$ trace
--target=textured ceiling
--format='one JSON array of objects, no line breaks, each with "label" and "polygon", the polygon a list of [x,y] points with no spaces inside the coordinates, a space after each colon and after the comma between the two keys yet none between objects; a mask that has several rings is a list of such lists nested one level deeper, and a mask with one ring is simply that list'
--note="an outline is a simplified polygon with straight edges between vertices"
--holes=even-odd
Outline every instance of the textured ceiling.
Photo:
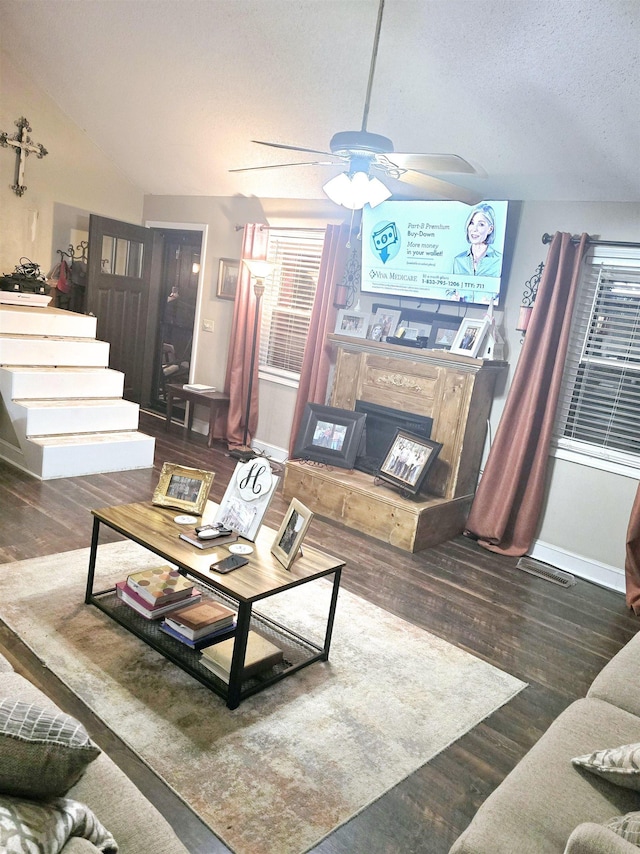
[{"label": "textured ceiling", "polygon": [[[341,168],[300,166],[236,174],[228,169],[313,159],[252,144],[254,138],[326,150],[335,131],[360,129],[379,0],[0,0],[0,42],[11,57],[133,182],[148,194],[324,198],[320,186]],[[640,0],[386,0],[367,130],[391,137],[398,152],[457,153],[485,171],[486,177],[445,177],[478,191],[483,197],[531,200],[640,201]]]}]

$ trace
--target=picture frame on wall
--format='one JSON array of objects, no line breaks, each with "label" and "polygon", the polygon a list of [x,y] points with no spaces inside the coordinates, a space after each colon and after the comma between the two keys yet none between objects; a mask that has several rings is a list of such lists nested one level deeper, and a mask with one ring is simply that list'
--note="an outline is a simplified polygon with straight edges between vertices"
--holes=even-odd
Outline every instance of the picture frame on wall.
[{"label": "picture frame on wall", "polygon": [[466,355],[475,358],[480,351],[489,327],[489,321],[486,319],[464,318],[461,323],[450,349],[450,352],[461,355]]},{"label": "picture frame on wall", "polygon": [[434,320],[431,326],[428,338],[428,345],[430,349],[450,349],[456,339],[456,335],[460,326],[460,320],[457,318],[445,319],[444,318]]},{"label": "picture frame on wall", "polygon": [[381,463],[377,477],[398,487],[404,492],[414,495],[418,494],[424,485],[425,479],[431,467],[435,461],[442,447],[442,443],[422,437],[399,427]]},{"label": "picture frame on wall", "polygon": [[349,309],[341,309],[338,313],[334,332],[336,334],[358,338],[366,338],[369,327],[370,318],[370,314]]},{"label": "picture frame on wall", "polygon": [[294,447],[292,458],[323,463],[349,469],[353,468],[362,441],[366,418],[366,413],[307,402],[301,421]]},{"label": "picture frame on wall", "polygon": [[214,479],[214,473],[165,462],[162,468],[158,484],[153,494],[152,501],[153,505],[180,510],[200,516],[204,512],[210,489]]},{"label": "picture frame on wall", "polygon": [[298,500],[293,497],[272,545],[271,552],[287,571],[300,553],[301,545],[314,514]]},{"label": "picture frame on wall", "polygon": [[217,288],[217,297],[222,299],[235,300],[237,289],[240,265],[240,260],[221,258],[219,262]]}]

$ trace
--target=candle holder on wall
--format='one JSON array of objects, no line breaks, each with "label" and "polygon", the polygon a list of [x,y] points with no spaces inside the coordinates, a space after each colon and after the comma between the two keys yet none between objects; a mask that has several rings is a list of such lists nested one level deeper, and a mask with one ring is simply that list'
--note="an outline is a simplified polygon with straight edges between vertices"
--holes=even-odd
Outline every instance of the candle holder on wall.
[{"label": "candle holder on wall", "polygon": [[360,246],[354,246],[351,250],[345,266],[345,271],[341,282],[336,283],[334,293],[333,306],[339,309],[350,308],[354,305],[355,296],[360,287],[361,273]]},{"label": "candle holder on wall", "polygon": [[516,330],[522,333],[521,344],[524,339],[529,324],[539,285],[544,267],[544,263],[542,261],[538,266],[533,276],[525,282],[525,287],[522,298]]}]

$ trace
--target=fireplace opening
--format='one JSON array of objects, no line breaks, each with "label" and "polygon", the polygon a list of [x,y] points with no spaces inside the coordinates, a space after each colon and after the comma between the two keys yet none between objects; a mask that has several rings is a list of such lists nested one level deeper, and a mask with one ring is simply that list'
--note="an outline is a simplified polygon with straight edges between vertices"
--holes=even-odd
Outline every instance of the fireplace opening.
[{"label": "fireplace opening", "polygon": [[433,418],[403,411],[363,401],[357,399],[354,411],[366,413],[366,419],[363,434],[354,468],[368,474],[376,474],[395,436],[397,428],[403,429],[413,433],[423,438],[430,438],[433,424]]}]

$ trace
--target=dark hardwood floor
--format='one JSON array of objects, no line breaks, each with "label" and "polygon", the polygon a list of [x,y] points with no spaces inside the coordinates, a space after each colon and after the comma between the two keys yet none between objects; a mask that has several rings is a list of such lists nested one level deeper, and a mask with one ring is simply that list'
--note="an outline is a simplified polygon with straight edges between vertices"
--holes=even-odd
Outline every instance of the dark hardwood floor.
[{"label": "dark hardwood floor", "polygon": [[[346,559],[343,587],[530,683],[517,697],[317,846],[314,854],[393,854],[413,852],[445,853],[483,801],[565,707],[585,694],[596,673],[638,630],[638,622],[626,608],[623,596],[581,580],[566,589],[516,569],[516,560],[490,554],[462,536],[413,556],[316,517],[306,537],[310,543]],[[0,462],[0,563],[5,563],[89,546],[93,508],[150,499],[163,462],[170,461],[216,472],[211,498],[220,501],[235,463],[220,446],[208,450],[204,436],[186,441],[178,424],[166,434],[163,419],[142,412],[140,427],[157,438],[155,468],[42,482]],[[0,623],[0,652],[72,714],[81,719],[98,742],[167,816],[192,854],[227,852],[226,847],[107,729]],[[278,493],[270,507],[265,522],[277,529],[287,505]]]}]

